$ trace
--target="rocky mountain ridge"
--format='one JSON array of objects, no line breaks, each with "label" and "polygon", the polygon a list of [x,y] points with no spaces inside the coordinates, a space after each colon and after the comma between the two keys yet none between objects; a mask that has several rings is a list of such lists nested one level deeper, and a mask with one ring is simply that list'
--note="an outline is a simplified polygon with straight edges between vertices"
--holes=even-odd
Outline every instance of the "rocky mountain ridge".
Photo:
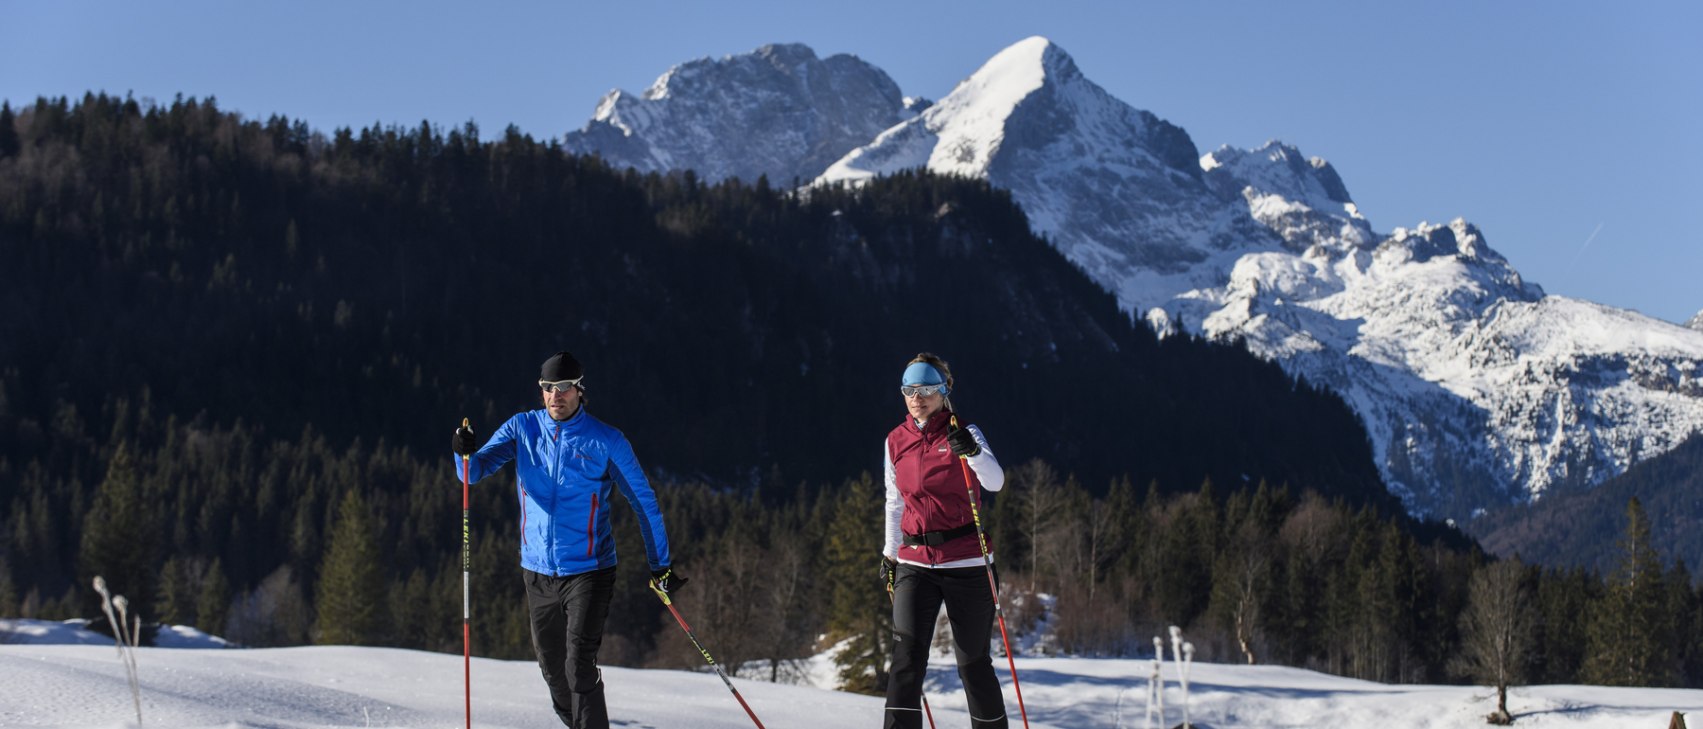
[{"label": "rocky mountain ridge", "polygon": [[750,184],[765,176],[776,186],[813,179],[824,167],[877,134],[913,115],[917,100],[904,98],[888,74],[853,56],[841,54],[820,60],[807,45],[777,44],[718,60],[700,59],[672,67],[639,95],[615,89],[600,99],[592,120],[564,137],[564,146],[573,153],[601,155],[614,165],[649,173],[688,168],[707,180],[738,178]]},{"label": "rocky mountain ridge", "polygon": [[[1238,339],[1295,375],[1338,391],[1363,419],[1384,478],[1414,513],[1461,519],[1540,496],[1551,488],[1591,486],[1703,429],[1703,331],[1580,300],[1547,295],[1490,247],[1483,232],[1464,220],[1377,232],[1328,162],[1276,141],[1250,151],[1223,147],[1202,156],[1183,128],[1116,99],[1088,79],[1059,45],[1035,36],[1001,51],[939,101],[884,128],[821,169],[813,184],[850,184],[909,169],[980,178],[1011,192],[1034,228],[1116,297],[1124,308],[1164,331],[1179,326],[1213,337]],[[707,178],[731,176],[723,160],[756,142],[750,133],[731,140],[716,132],[780,91],[750,84],[761,76],[729,72],[699,88],[693,114],[630,129],[629,139],[692,139],[695,146],[673,148],[668,158],[625,158],[622,146],[598,147],[588,134],[569,147],[603,154],[614,163],[692,168]],[[894,90],[863,120],[904,115]],[[785,129],[787,124],[764,118],[749,129]]]}]

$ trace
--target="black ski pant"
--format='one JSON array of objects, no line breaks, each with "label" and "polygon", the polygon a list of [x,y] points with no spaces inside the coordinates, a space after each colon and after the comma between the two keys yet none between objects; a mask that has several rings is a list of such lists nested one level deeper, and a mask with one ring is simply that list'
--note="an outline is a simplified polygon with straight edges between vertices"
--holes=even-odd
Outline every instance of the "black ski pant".
[{"label": "black ski pant", "polygon": [[995,613],[986,567],[935,569],[899,564],[895,577],[893,614],[894,630],[891,665],[883,726],[887,729],[920,729],[923,725],[921,702],[924,679],[937,616],[944,603],[951,628],[960,678],[964,687],[973,729],[1007,729],[1004,699],[991,661],[990,642]]},{"label": "black ski pant", "polygon": [[615,567],[562,577],[551,576],[526,570],[524,574],[533,645],[557,715],[569,729],[608,729],[610,725],[597,657],[614,587]]}]

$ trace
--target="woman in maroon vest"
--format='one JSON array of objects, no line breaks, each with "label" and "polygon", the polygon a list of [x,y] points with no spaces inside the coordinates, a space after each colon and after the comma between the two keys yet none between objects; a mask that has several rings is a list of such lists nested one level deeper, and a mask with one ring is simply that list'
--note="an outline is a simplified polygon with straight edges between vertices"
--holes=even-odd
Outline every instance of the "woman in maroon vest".
[{"label": "woman in maroon vest", "polygon": [[948,398],[954,383],[948,364],[933,354],[921,353],[907,365],[900,386],[908,414],[887,436],[885,451],[886,516],[883,576],[893,602],[894,638],[884,728],[920,729],[922,722],[921,694],[937,614],[944,602],[952,631],[956,658],[974,729],[1006,729],[1007,722],[1002,692],[991,663],[990,642],[995,610],[962,463],[966,461],[980,490],[997,491],[1004,485],[1004,473],[977,426],[958,427]]}]

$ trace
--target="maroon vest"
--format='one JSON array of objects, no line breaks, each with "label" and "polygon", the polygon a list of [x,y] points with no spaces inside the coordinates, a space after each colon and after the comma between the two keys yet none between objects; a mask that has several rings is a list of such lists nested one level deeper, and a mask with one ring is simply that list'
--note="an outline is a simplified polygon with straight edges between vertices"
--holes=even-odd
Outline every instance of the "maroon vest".
[{"label": "maroon vest", "polygon": [[[974,471],[951,453],[947,441],[951,413],[944,410],[935,414],[920,431],[908,415],[887,437],[888,456],[893,465],[896,485],[905,505],[900,528],[907,535],[941,532],[972,524],[973,520],[965,472],[975,485],[977,500],[981,499],[981,486]],[[967,535],[933,546],[910,546],[901,541],[899,556],[906,560],[930,564],[938,564],[982,556],[975,532],[971,530]]]}]

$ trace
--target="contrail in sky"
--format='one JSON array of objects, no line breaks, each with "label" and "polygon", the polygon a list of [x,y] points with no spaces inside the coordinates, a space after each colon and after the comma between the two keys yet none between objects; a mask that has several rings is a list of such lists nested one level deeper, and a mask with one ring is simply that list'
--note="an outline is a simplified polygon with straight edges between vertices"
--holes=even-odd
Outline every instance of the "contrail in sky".
[{"label": "contrail in sky", "polygon": [[1570,264],[1569,268],[1575,266],[1582,257],[1583,254],[1588,248],[1603,228],[1603,223],[1599,222],[1592,234],[1587,239],[1575,257],[1574,261]]}]

